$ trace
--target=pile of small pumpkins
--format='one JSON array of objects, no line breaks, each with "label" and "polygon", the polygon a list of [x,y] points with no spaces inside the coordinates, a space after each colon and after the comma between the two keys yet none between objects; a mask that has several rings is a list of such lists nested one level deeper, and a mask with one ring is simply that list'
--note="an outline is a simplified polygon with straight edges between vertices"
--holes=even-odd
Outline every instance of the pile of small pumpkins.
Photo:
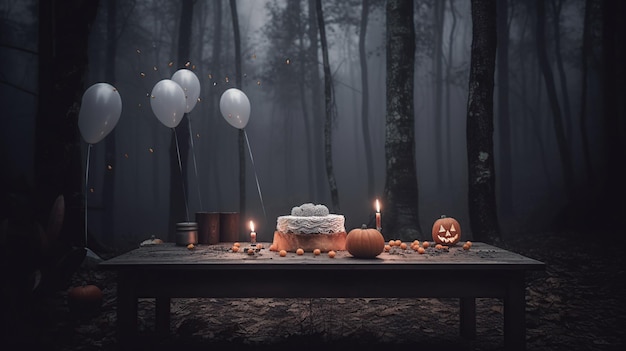
[{"label": "pile of small pumpkins", "polygon": [[[377,229],[369,228],[364,223],[360,228],[356,228],[350,231],[346,238],[346,249],[353,257],[358,258],[370,259],[376,257],[384,251],[386,242],[382,234]],[[448,246],[456,245],[461,240],[461,228],[459,222],[454,218],[443,215],[434,222],[431,233],[433,241],[437,244]]]}]

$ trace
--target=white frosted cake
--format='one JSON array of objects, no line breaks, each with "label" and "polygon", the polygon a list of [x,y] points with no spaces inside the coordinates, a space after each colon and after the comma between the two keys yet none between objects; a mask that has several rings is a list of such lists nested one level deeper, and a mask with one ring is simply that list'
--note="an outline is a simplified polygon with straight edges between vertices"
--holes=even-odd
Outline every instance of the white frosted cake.
[{"label": "white frosted cake", "polygon": [[344,226],[345,222],[345,216],[337,214],[330,214],[328,208],[323,205],[315,205],[311,203],[305,204],[292,208],[291,215],[279,216],[277,220],[272,249],[278,251],[282,250],[291,251],[296,251],[299,247],[306,251],[312,251],[315,249],[325,252],[332,250],[345,250],[345,245],[346,231]]}]

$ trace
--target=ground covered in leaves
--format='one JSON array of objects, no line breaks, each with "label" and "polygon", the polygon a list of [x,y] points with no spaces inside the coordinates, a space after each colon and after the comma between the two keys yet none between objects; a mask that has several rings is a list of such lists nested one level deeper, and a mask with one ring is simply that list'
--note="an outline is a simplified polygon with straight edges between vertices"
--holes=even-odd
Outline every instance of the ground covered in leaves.
[{"label": "ground covered in leaves", "polygon": [[[275,350],[342,349],[358,347],[396,349],[419,346],[423,350],[503,350],[503,303],[497,299],[477,299],[477,337],[473,341],[459,337],[459,308],[457,299],[205,299],[172,299],[170,336],[154,335],[154,299],[141,299],[139,305],[139,327],[146,349],[204,350],[210,348],[218,349]],[[526,333],[528,350],[623,350],[625,333],[622,326],[626,323],[624,264],[626,253],[623,245],[598,241],[601,236],[583,238],[574,234],[541,233],[506,238],[499,246],[547,263],[545,271],[529,273],[527,277]],[[103,288],[104,300],[100,313],[90,318],[77,318],[70,314],[66,302],[66,292],[62,291],[46,298],[39,315],[41,320],[32,331],[31,340],[25,340],[24,345],[44,346],[49,350],[118,350],[116,335],[116,291],[115,274],[85,265],[71,278],[74,285],[86,282]]]}]

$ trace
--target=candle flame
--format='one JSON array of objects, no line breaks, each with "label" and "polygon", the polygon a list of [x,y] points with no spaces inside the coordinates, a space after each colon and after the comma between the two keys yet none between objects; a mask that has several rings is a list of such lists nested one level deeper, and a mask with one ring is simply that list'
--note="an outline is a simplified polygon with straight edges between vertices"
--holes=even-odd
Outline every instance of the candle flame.
[{"label": "candle flame", "polygon": [[254,231],[254,225],[253,221],[250,221],[250,229],[253,233]]},{"label": "candle flame", "polygon": [[380,200],[376,199],[376,212],[380,212],[380,206],[379,201]]}]

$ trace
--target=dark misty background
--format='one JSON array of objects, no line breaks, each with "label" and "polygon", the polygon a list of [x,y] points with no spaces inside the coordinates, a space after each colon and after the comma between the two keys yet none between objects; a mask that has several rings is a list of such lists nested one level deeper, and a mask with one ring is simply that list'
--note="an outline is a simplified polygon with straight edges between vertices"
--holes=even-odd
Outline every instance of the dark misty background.
[{"label": "dark misty background", "polygon": [[[622,52],[602,49],[620,38],[605,21],[607,0],[545,0],[545,26],[543,36],[556,99],[551,100],[537,55],[537,13],[534,0],[498,1],[500,14],[507,13],[507,22],[499,22],[499,45],[507,48],[507,62],[497,61],[494,101],[494,132],[498,211],[503,236],[529,230],[572,230],[603,221],[600,210],[613,201],[623,204],[623,190],[613,192],[609,175],[624,167],[624,149],[611,149],[624,143],[624,109],[605,105],[623,100],[603,79],[623,76],[623,66],[607,66],[607,54],[613,63]],[[159,122],[149,106],[149,95],[154,84],[188,63],[178,62],[179,34],[183,1],[147,0],[121,1],[99,1],[94,21],[88,34],[88,64],[84,78],[84,89],[97,82],[111,83],[121,93],[123,110],[115,131],[90,149],[87,205],[89,236],[109,247],[133,246],[152,235],[168,238],[171,130]],[[323,121],[324,101],[312,102],[313,74],[323,80],[321,52],[313,60],[308,56],[309,1],[236,1],[241,41],[242,87],[253,107],[246,130],[251,148],[245,148],[246,209],[242,222],[255,221],[260,240],[271,240],[276,217],[290,213],[292,207],[308,202],[331,204],[322,149],[309,146],[304,119]],[[443,214],[459,219],[468,238],[472,237],[468,217],[466,140],[465,133],[472,26],[470,0],[414,1],[416,37],[415,66],[415,144],[421,230],[427,234],[433,221]],[[370,1],[365,45],[369,96],[363,97],[358,45],[363,1],[323,1],[336,110],[332,133],[332,152],[341,213],[345,215],[347,230],[372,222],[375,198],[381,199],[385,218],[383,191],[385,182],[385,2]],[[194,1],[191,21],[189,66],[201,81],[200,101],[188,116],[194,141],[189,151],[185,181],[190,217],[197,211],[240,211],[238,130],[228,124],[220,114],[218,99],[225,90],[236,86],[235,49],[231,11],[228,1]],[[40,90],[37,79],[49,69],[38,61],[38,1],[4,1],[0,1],[0,76],[2,195],[29,194],[35,183],[36,120]],[[372,153],[365,154],[362,119],[362,100],[366,98]],[[88,145],[81,139],[80,175],[72,179],[85,179]],[[558,140],[553,117],[558,110],[566,140]],[[373,189],[368,187],[366,158],[374,163]],[[571,167],[564,170],[561,146],[571,158]],[[114,188],[105,188],[106,172],[113,172]],[[501,96],[508,96],[508,110],[500,107]],[[257,175],[263,201],[257,190]]]}]

